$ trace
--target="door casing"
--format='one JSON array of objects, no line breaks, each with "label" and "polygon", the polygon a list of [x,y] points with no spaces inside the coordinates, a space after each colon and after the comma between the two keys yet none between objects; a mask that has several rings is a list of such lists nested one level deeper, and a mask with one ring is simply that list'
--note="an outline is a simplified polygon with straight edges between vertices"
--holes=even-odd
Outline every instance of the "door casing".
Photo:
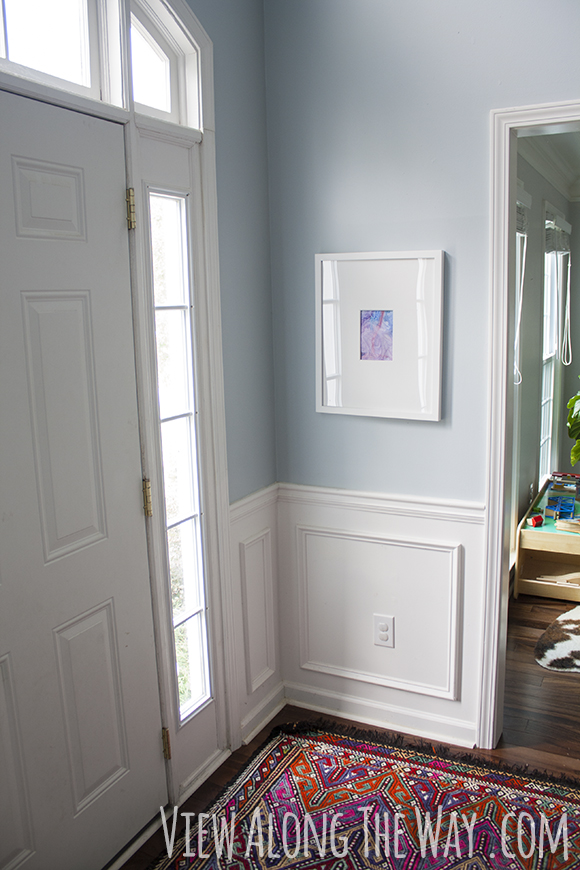
[{"label": "door casing", "polygon": [[481,698],[478,720],[478,746],[493,749],[501,736],[503,721],[503,703],[509,586],[509,511],[511,465],[512,411],[513,403],[510,399],[513,388],[509,375],[513,366],[513,295],[511,291],[515,274],[515,212],[517,177],[517,135],[539,135],[580,130],[580,102],[562,102],[491,111],[491,228],[491,279],[489,317],[490,329],[489,347],[487,485],[486,502],[486,581],[483,597],[484,626],[482,655]]}]

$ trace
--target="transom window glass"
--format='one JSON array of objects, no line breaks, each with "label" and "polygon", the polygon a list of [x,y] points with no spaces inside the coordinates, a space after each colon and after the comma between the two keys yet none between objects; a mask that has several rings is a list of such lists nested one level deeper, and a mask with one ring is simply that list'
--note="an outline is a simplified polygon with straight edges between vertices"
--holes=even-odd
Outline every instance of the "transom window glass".
[{"label": "transom window glass", "polygon": [[171,68],[170,59],[148,31],[136,17],[131,15],[131,48],[132,70],[133,96],[135,102],[167,113],[171,112],[172,105],[171,92]]},{"label": "transom window glass", "polygon": [[199,489],[195,416],[191,314],[192,310],[187,249],[187,224],[186,197],[151,191],[149,198],[151,230],[160,427],[164,484],[166,533],[180,720],[186,719],[210,697],[210,689]]},{"label": "transom window glass", "polygon": [[4,56],[10,61],[85,87],[90,87],[91,79],[87,0],[33,0],[2,0],[5,26],[4,43]]}]

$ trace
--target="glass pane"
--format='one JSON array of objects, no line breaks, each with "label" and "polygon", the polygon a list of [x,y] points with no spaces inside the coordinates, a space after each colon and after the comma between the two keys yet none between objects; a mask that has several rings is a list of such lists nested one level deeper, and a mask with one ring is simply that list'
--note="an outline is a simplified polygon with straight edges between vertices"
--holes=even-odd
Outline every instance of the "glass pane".
[{"label": "glass pane", "polygon": [[167,525],[172,525],[197,513],[194,486],[194,459],[195,453],[191,430],[191,416],[161,423],[162,448],[167,521]]},{"label": "glass pane", "polygon": [[334,300],[339,300],[339,292],[338,273],[337,266],[338,264],[336,260],[322,260],[322,297],[323,301]]},{"label": "glass pane", "polygon": [[340,378],[326,380],[326,399],[325,404],[331,407],[340,407],[341,402],[340,397]]},{"label": "glass pane", "polygon": [[5,0],[6,27],[9,60],[83,86],[90,86],[89,42],[86,0],[29,0]]},{"label": "glass pane", "polygon": [[189,373],[190,364],[189,351],[189,310],[167,310],[159,309],[155,315],[158,374],[158,384],[160,413],[161,419],[185,413],[191,410],[191,397]]},{"label": "glass pane", "polygon": [[189,303],[186,275],[188,267],[185,242],[184,223],[185,219],[183,198],[154,194],[150,194],[150,202],[153,268],[155,306],[172,305],[183,305]]},{"label": "glass pane", "polygon": [[175,629],[175,640],[180,711],[180,718],[184,719],[192,710],[196,706],[208,696],[208,669],[206,643],[204,625],[202,618],[203,614],[198,614],[179,627]]},{"label": "glass pane", "polygon": [[185,615],[199,609],[203,605],[202,590],[201,561],[199,557],[198,519],[193,519],[168,530],[167,534],[170,568],[173,615],[174,622],[178,621]]},{"label": "glass pane", "polygon": [[338,303],[323,304],[323,332],[324,364],[325,374],[328,378],[339,373],[339,355],[338,348],[339,316],[340,316]]},{"label": "glass pane", "polygon": [[134,101],[167,112],[171,112],[170,67],[170,61],[159,45],[135,17],[131,15],[131,54],[133,93]]},{"label": "glass pane", "polygon": [[543,342],[543,359],[558,353],[558,338],[559,326],[558,309],[560,292],[559,287],[562,270],[562,261],[557,253],[553,252],[545,254],[544,301]]}]

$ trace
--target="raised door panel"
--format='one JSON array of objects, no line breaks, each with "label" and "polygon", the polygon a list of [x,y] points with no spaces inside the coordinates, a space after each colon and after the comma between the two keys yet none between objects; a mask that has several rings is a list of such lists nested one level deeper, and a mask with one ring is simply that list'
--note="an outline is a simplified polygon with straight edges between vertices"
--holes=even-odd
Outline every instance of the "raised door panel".
[{"label": "raised door panel", "polygon": [[106,530],[99,436],[97,422],[96,388],[89,292],[70,291],[66,293],[39,292],[22,294],[25,342],[29,387],[32,430],[35,452],[37,482],[45,555],[47,562],[106,537]]}]

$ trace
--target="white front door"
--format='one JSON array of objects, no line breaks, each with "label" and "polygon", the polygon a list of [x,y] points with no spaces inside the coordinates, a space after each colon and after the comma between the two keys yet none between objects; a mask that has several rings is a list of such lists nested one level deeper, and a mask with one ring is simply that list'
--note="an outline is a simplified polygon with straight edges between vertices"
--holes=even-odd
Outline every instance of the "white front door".
[{"label": "white front door", "polygon": [[99,870],[157,813],[167,798],[142,492],[125,199],[125,157],[122,125],[0,92],[0,869],[14,870],[24,864],[30,870]]}]

